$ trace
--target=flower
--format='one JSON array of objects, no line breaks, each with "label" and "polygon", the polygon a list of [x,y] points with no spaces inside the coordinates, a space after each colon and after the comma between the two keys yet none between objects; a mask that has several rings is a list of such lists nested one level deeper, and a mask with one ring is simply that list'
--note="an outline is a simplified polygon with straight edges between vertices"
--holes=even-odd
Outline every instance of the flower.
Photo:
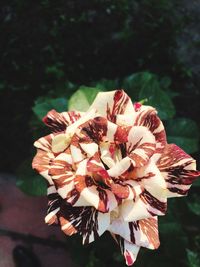
[{"label": "flower", "polygon": [[47,224],[59,224],[63,232],[68,235],[79,233],[83,238],[83,245],[95,240],[108,230],[121,248],[128,266],[133,264],[141,247],[156,249],[159,245],[158,226],[157,217],[165,214],[167,209],[167,198],[172,197],[185,196],[194,180],[200,174],[196,169],[196,161],[174,144],[167,144],[165,131],[162,123],[153,107],[142,105],[138,103],[133,104],[131,100],[123,90],[99,93],[88,111],[84,113],[76,111],[58,113],[54,110],[49,112],[43,121],[53,131],[50,135],[41,138],[34,144],[37,149],[37,153],[33,161],[33,166],[48,182],[48,211],[45,220]]}]

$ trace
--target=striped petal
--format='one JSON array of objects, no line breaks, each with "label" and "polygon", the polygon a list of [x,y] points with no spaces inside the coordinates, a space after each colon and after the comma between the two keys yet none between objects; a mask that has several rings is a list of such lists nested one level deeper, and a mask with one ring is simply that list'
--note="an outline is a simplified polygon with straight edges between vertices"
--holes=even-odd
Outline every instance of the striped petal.
[{"label": "striped petal", "polygon": [[142,220],[131,222],[124,222],[123,218],[114,220],[110,225],[108,230],[113,233],[118,235],[122,237],[127,241],[138,246],[147,247],[145,248],[152,249],[156,249],[160,246],[158,231],[158,226],[157,217],[152,217],[154,218],[149,218]]},{"label": "striped petal", "polygon": [[52,160],[51,166],[49,170],[49,174],[51,177],[55,185],[56,185],[58,194],[64,199],[66,199],[67,198],[69,193],[74,189],[74,173],[72,167],[72,159],[70,154],[70,150],[69,149],[63,153],[62,153],[57,156],[54,160]]},{"label": "striped petal", "polygon": [[66,205],[66,204],[61,207],[61,208],[59,216],[60,224],[61,224],[61,228],[67,235],[71,235],[77,232],[83,237],[83,244],[87,244],[92,242],[95,240],[104,233],[107,229],[110,223],[110,214],[108,213],[104,213],[98,212],[95,208],[91,207],[73,207],[70,205]]},{"label": "striped petal", "polygon": [[154,162],[153,158],[152,160],[151,158],[147,165],[140,168],[135,169],[135,176],[136,176],[135,180],[152,195],[156,198],[162,201],[166,200],[166,188],[167,188],[165,180],[160,171]]},{"label": "striped petal", "polygon": [[62,201],[61,197],[59,196],[54,185],[50,185],[52,186],[49,186],[47,191],[48,199],[48,203],[47,216],[45,218],[45,222],[50,225],[54,224],[58,224],[58,215],[60,210],[60,206]]},{"label": "striped petal", "polygon": [[73,111],[58,113],[57,111],[53,110],[52,110],[47,113],[47,115],[43,118],[43,122],[50,128],[52,132],[60,132],[66,130],[67,127],[75,122],[80,119],[80,118],[83,114],[77,111]]},{"label": "striped petal", "polygon": [[188,191],[191,186],[193,181],[199,176],[200,176],[200,172],[196,170],[196,161],[186,153],[180,148],[177,146],[173,144],[168,144],[170,145],[166,145],[165,149],[157,165],[161,172],[166,182],[167,186],[167,197],[170,197],[183,196],[187,195]]},{"label": "striped petal", "polygon": [[76,174],[75,179],[74,179],[76,191],[73,191],[71,196],[67,201],[73,205],[74,207],[81,206],[92,206],[96,208],[98,210],[102,212],[108,212],[114,209],[117,205],[118,204],[116,199],[113,193],[109,190],[104,188],[100,185],[98,185],[97,181],[93,178],[92,177],[87,175],[88,161],[89,160],[83,160],[79,165]]},{"label": "striped petal", "polygon": [[126,144],[126,148],[128,156],[131,160],[133,164],[134,167],[141,167],[145,165],[149,160],[154,153],[156,147],[155,138],[153,135],[146,127],[142,126],[135,126],[133,127],[132,127],[128,135],[128,141]]},{"label": "striped petal", "polygon": [[48,184],[53,184],[52,180],[49,174],[49,171],[51,164],[52,161],[55,157],[54,153],[52,153],[51,148],[52,144],[52,140],[54,136],[52,134],[45,137],[41,138],[33,144],[37,148],[37,152],[33,160],[32,164],[32,168],[34,169],[41,175],[50,183]]},{"label": "striped petal", "polygon": [[103,92],[98,94],[90,108],[90,109],[94,109],[98,112],[97,113],[106,118],[110,121],[115,122],[116,122],[116,118],[117,114],[132,114],[134,111],[133,105],[131,100],[127,94],[122,90],[116,90],[118,91]]},{"label": "striped petal", "polygon": [[115,180],[111,186],[111,190],[116,197],[121,200],[132,200],[136,201],[136,200],[140,195],[142,193],[143,189],[138,183],[132,180],[124,180],[126,181]]},{"label": "striped petal", "polygon": [[135,202],[131,200],[126,201],[125,200],[121,206],[120,213],[124,220],[128,222],[135,221],[148,218],[157,215],[163,216],[166,212],[167,206],[166,197],[164,197],[159,199],[155,197],[146,190],[144,189],[137,200]]},{"label": "striped petal", "polygon": [[136,108],[136,114],[134,125],[139,126],[143,126],[145,127],[154,135],[156,143],[156,150],[154,154],[155,162],[159,159],[165,147],[166,143],[167,143],[165,130],[162,122],[157,115],[157,111],[152,107],[148,106],[142,106],[137,110]]},{"label": "striped petal", "polygon": [[112,235],[119,245],[121,250],[122,255],[123,254],[127,265],[129,266],[133,265],[136,260],[140,247],[127,241],[123,238],[117,235],[112,234]]}]

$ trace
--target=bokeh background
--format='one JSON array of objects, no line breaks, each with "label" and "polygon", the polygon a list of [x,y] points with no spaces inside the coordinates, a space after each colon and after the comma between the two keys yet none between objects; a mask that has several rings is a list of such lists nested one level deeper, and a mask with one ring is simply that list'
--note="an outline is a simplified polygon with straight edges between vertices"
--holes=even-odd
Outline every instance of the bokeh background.
[{"label": "bokeh background", "polygon": [[[147,103],[156,107],[166,127],[169,142],[174,142],[196,158],[199,165],[200,86],[200,0],[172,0],[83,0],[56,0],[16,0],[8,1],[1,0],[0,5],[0,147],[0,239],[0,267],[55,266],[55,262],[67,266],[91,267],[126,266],[117,247],[107,233],[96,243],[83,248],[78,237],[66,238],[56,229],[49,228],[42,223],[45,215],[46,198],[40,195],[45,195],[46,187],[44,180],[31,170],[31,160],[35,152],[32,145],[35,139],[47,133],[47,129],[42,124],[41,119],[52,107],[58,111],[64,111],[74,104],[81,105],[93,98],[98,90],[110,90],[122,88],[131,96],[133,101],[147,99]],[[142,250],[135,265],[136,267],[145,266],[200,267],[200,182],[196,181],[187,199],[170,199],[167,215],[160,219],[160,231],[161,245],[158,251]],[[79,93],[73,93],[80,89]]]}]

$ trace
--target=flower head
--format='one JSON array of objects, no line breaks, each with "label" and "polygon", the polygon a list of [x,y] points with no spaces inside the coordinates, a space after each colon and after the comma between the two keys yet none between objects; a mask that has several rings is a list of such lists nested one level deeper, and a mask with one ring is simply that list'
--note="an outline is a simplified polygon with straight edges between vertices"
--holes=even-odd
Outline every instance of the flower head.
[{"label": "flower head", "polygon": [[66,235],[72,235],[78,232],[83,238],[83,244],[89,243],[95,240],[108,230],[121,248],[126,260],[127,265],[133,265],[141,246],[151,249],[156,249],[159,245],[158,227],[157,216],[165,215],[167,207],[167,198],[186,195],[192,183],[199,174],[196,170],[195,160],[174,144],[167,144],[165,131],[162,123],[153,107],[142,105],[138,103],[133,104],[131,100],[123,90],[99,93],[88,111],[84,113],[76,111],[58,113],[54,110],[49,112],[43,121],[52,130],[51,134],[36,141],[37,153],[33,161],[33,167],[48,180],[48,211],[45,220],[47,224],[59,224]]}]

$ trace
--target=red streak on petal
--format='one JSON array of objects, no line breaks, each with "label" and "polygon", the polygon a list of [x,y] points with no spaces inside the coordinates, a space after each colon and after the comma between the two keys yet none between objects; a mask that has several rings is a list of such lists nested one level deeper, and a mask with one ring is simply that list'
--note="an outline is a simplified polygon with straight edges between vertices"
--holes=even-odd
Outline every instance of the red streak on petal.
[{"label": "red streak on petal", "polygon": [[121,98],[123,94],[123,90],[117,90],[114,96],[114,101],[118,102]]},{"label": "red streak on petal", "polygon": [[104,178],[109,178],[108,172],[106,170],[102,169],[103,170],[98,171],[98,174]]},{"label": "red streak on petal", "polygon": [[134,107],[136,112],[139,111],[140,107],[141,109],[142,104],[138,102],[136,102],[135,104],[134,102]]},{"label": "red streak on petal", "polygon": [[128,135],[131,128],[131,127],[118,126],[116,133],[115,131],[115,135],[114,137],[116,142],[122,143],[126,143],[128,140]]},{"label": "red streak on petal", "polygon": [[126,261],[126,263],[129,267],[130,266],[134,263],[134,259],[128,251],[126,249],[126,252],[124,254]]},{"label": "red streak on petal", "polygon": [[112,143],[109,148],[109,152],[110,152],[112,159],[114,157],[115,147],[114,143],[113,145]]}]

